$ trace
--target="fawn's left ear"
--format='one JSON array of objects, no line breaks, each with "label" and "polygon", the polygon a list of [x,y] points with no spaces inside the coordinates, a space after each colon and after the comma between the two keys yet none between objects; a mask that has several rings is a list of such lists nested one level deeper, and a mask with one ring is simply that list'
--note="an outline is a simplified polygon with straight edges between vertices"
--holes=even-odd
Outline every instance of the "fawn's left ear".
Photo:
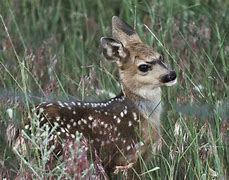
[{"label": "fawn's left ear", "polygon": [[140,43],[142,42],[140,38],[136,32],[135,29],[125,22],[120,19],[116,16],[113,16],[112,21],[112,36],[113,38],[118,40],[122,42],[125,47],[126,47],[127,44],[136,43]]},{"label": "fawn's left ear", "polygon": [[102,37],[100,41],[101,41],[101,45],[103,50],[103,54],[107,60],[112,60],[119,61],[119,62],[126,58],[128,51],[128,50],[124,48],[123,44],[119,41],[115,40],[116,39]]}]

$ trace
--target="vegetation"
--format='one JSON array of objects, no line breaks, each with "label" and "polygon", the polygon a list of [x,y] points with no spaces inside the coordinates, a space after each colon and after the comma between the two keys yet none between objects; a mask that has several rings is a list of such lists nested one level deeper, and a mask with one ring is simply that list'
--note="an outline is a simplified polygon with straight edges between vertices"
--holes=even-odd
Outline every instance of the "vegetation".
[{"label": "vegetation", "polygon": [[[163,53],[166,60],[176,71],[179,77],[178,84],[171,88],[163,88],[164,111],[162,119],[163,147],[161,151],[152,155],[152,161],[146,165],[145,175],[150,179],[227,179],[229,175],[229,155],[228,151],[229,143],[229,98],[229,63],[228,59],[229,51],[228,37],[229,21],[229,2],[224,0],[191,0],[187,1],[177,0],[127,0],[123,1],[113,0],[77,0],[60,0],[38,1],[24,0],[18,1],[2,0],[0,7],[0,83],[1,91],[0,99],[1,103],[0,136],[0,179],[17,177],[26,179],[31,178],[79,178],[86,179],[90,176],[99,179],[103,174],[99,162],[94,165],[86,159],[84,147],[73,145],[74,154],[70,149],[66,149],[66,157],[73,156],[74,162],[65,161],[50,172],[45,171],[45,163],[50,154],[48,147],[44,152],[41,159],[36,158],[32,161],[18,152],[15,156],[5,139],[6,129],[10,122],[20,124],[24,111],[28,110],[30,104],[34,101],[67,99],[74,97],[85,100],[100,100],[108,98],[120,92],[117,68],[113,68],[114,64],[109,64],[102,58],[99,46],[100,36],[110,36],[111,17],[116,15],[135,26],[142,39],[159,51]],[[36,139],[36,137],[28,137],[32,146],[37,147],[37,142],[44,142],[44,139]],[[7,98],[15,100],[8,102]],[[80,170],[79,167],[86,167]]]}]

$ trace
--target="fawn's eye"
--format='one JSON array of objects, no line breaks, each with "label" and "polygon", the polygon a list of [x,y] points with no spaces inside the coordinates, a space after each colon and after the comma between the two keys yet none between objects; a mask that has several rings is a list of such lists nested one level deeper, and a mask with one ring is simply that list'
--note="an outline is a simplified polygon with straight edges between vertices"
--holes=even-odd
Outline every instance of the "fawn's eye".
[{"label": "fawn's eye", "polygon": [[150,70],[151,67],[150,66],[146,64],[141,64],[143,65],[139,65],[138,68],[141,72],[148,72],[146,71]]}]

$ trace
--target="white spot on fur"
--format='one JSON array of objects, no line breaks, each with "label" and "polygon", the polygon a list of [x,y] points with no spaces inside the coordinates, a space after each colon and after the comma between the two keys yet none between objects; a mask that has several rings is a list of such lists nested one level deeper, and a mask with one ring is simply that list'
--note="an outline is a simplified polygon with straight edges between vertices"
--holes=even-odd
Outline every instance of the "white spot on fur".
[{"label": "white spot on fur", "polygon": [[85,124],[87,124],[87,120],[85,119],[81,119],[81,121]]},{"label": "white spot on fur", "polygon": [[61,103],[63,102],[58,101],[59,106],[64,107],[66,107]]},{"label": "white spot on fur", "polygon": [[90,116],[88,118],[90,121],[94,119],[92,118],[94,117]]},{"label": "white spot on fur", "polygon": [[40,122],[41,120],[41,122],[45,120],[45,117],[41,117]]},{"label": "white spot on fur", "polygon": [[61,132],[65,133],[66,132],[64,128],[61,128]]},{"label": "white spot on fur", "polygon": [[69,133],[69,130],[66,128],[63,129],[67,132],[65,133]]},{"label": "white spot on fur", "polygon": [[101,111],[97,110],[94,111],[97,113],[101,113]]},{"label": "white spot on fur", "polygon": [[65,128],[64,128],[66,132],[70,133],[69,132],[69,129]]},{"label": "white spot on fur", "polygon": [[44,109],[43,108],[39,108],[39,113],[43,113],[44,111]]},{"label": "white spot on fur", "polygon": [[54,135],[51,135],[49,139],[49,141],[52,141],[54,139]]},{"label": "white spot on fur", "polygon": [[[60,125],[56,122],[54,122],[54,126],[57,127]],[[46,125],[48,125],[47,123]]]},{"label": "white spot on fur", "polygon": [[67,124],[67,128],[70,129],[71,127],[71,125],[69,124]]},{"label": "white spot on fur", "polygon": [[56,118],[56,121],[60,121],[60,117],[58,115]]},{"label": "white spot on fur", "polygon": [[132,114],[134,118],[135,122],[137,119],[137,114],[134,112],[132,112]]},{"label": "white spot on fur", "polygon": [[45,106],[47,107],[54,105],[52,104],[54,103],[50,103]]},{"label": "white spot on fur", "polygon": [[96,127],[97,126],[97,122],[93,122],[92,125],[92,127]]},{"label": "white spot on fur", "polygon": [[117,118],[117,122],[118,124],[122,121],[121,120],[120,118]]}]

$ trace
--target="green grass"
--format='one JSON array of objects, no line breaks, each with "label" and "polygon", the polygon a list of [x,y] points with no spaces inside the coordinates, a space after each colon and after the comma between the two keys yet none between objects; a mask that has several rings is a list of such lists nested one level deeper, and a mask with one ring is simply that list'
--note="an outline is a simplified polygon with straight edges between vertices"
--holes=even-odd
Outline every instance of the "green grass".
[{"label": "green grass", "polygon": [[[110,94],[116,94],[120,92],[117,69],[102,58],[99,43],[101,36],[110,36],[111,16],[116,15],[135,26],[143,40],[163,54],[166,60],[177,72],[179,78],[177,86],[163,89],[163,99],[165,110],[162,117],[164,145],[161,152],[154,154],[152,160],[147,167],[149,179],[221,179],[229,176],[228,136],[229,98],[229,63],[228,59],[229,49],[228,39],[229,19],[229,2],[222,0],[207,0],[203,1],[193,0],[188,1],[174,0],[131,1],[79,0],[80,1],[66,0],[32,1],[28,0],[14,1],[3,0],[0,6],[0,13],[1,17],[0,24],[0,75],[1,99],[4,99],[6,92],[17,95],[22,102],[28,106],[33,101],[29,96],[37,96],[46,99],[66,99],[74,95],[77,99],[100,100],[108,98]],[[9,105],[2,102],[1,106],[0,163],[0,177],[4,175],[6,169],[12,169],[10,175],[17,174],[18,167],[13,154],[9,150],[4,139],[5,128],[10,121],[21,121],[20,111],[15,104]],[[203,110],[199,113],[185,113],[178,107],[185,107],[191,109],[196,106]],[[37,170],[41,164],[31,162],[28,166]],[[13,118],[9,117],[6,111],[9,107],[13,109]],[[144,25],[145,23],[152,32],[147,29]],[[207,108],[207,113],[202,112]],[[27,165],[23,165],[26,170]],[[35,171],[40,173],[44,171]]]}]

